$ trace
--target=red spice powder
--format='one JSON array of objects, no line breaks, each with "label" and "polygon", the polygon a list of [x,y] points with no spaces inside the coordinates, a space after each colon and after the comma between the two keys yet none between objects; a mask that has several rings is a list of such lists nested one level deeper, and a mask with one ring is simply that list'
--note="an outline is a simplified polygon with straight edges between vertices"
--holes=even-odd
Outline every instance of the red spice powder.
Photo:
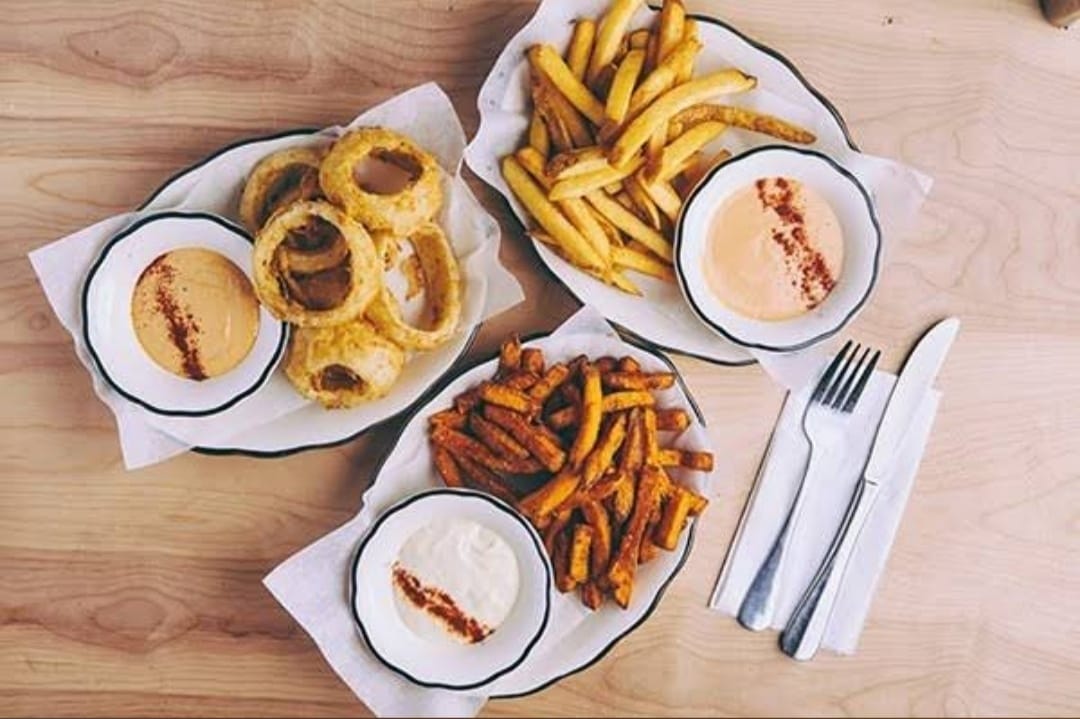
[{"label": "red spice powder", "polygon": [[171,341],[180,353],[182,368],[188,378],[200,381],[206,379],[207,375],[200,359],[197,338],[200,328],[192,314],[183,311],[175,295],[174,285],[176,274],[175,270],[167,261],[167,253],[155,259],[140,275],[138,282],[140,284],[147,278],[158,278],[155,300],[156,309],[166,320]]},{"label": "red spice powder", "polygon": [[494,630],[462,611],[448,594],[437,588],[424,586],[418,578],[398,563],[392,566],[392,576],[396,585],[413,605],[438,619],[453,633],[464,639],[469,643],[478,643],[491,634]]},{"label": "red spice powder", "polygon": [[823,301],[830,291],[835,287],[836,281],[822,254],[810,242],[806,232],[804,210],[801,199],[792,184],[785,178],[760,178],[754,183],[763,209],[774,211],[785,228],[773,231],[772,238],[781,248],[785,256],[787,266],[795,271],[796,277],[792,284],[799,290],[807,310],[811,310]]}]

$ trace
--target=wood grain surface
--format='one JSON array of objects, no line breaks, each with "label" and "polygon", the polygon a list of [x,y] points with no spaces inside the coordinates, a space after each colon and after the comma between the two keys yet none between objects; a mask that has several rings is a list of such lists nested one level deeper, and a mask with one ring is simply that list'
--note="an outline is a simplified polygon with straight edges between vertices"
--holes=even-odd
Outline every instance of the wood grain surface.
[{"label": "wood grain surface", "polygon": [[[934,192],[915,228],[890,239],[879,291],[850,334],[887,348],[892,369],[926,325],[948,313],[962,316],[964,328],[940,380],[945,396],[934,434],[857,656],[795,664],[778,653],[773,636],[749,633],[704,607],[782,397],[757,368],[725,369],[678,359],[709,419],[722,466],[719,494],[706,516],[692,559],[653,618],[597,666],[533,697],[489,703],[488,715],[737,714],[1080,714],[1080,122],[1080,34],[1051,28],[1033,0],[705,0],[692,1],[795,59],[806,76],[839,106],[864,150],[901,159],[936,177]],[[498,51],[532,11],[534,3],[466,0],[212,2],[179,0],[6,0],[0,7],[0,486],[0,715],[359,716],[367,711],[325,665],[313,644],[259,583],[274,565],[353,515],[374,463],[398,428],[390,425],[346,446],[272,461],[187,455],[141,472],[123,471],[113,419],[96,396],[31,272],[27,252],[89,223],[134,206],[170,174],[228,142],[284,129],[337,123],[407,87],[435,79],[451,94],[469,132],[476,128],[475,93]],[[504,332],[551,329],[576,303],[543,272],[501,199],[474,179],[476,193],[503,224],[502,257],[526,286],[527,302],[486,326],[472,355],[489,353]]]}]

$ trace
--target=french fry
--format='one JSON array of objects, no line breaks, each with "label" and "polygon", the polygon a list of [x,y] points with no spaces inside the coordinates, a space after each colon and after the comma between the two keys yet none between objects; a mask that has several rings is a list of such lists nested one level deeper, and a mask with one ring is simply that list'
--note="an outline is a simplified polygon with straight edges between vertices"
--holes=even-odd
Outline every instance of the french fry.
[{"label": "french fry", "polygon": [[529,145],[546,158],[550,154],[551,144],[551,138],[546,124],[538,111],[534,110],[531,117],[528,136],[529,140]]},{"label": "french fry", "polygon": [[433,462],[439,475],[446,486],[453,487],[463,487],[464,485],[460,469],[449,451],[443,447],[435,447],[433,454]]},{"label": "french fry", "polygon": [[690,516],[696,516],[701,514],[707,506],[709,502],[708,499],[686,488],[682,488],[690,497],[691,506],[689,512]]},{"label": "french fry", "polygon": [[629,475],[623,473],[624,481],[618,484],[613,494],[612,507],[612,512],[616,522],[620,525],[626,521],[629,517],[633,507],[635,499],[636,487],[635,482],[631,480]]},{"label": "french fry", "polygon": [[610,275],[611,255],[610,240],[585,201],[578,196],[558,201],[558,206],[604,262],[604,270],[600,273],[603,279]]},{"label": "french fry", "polygon": [[651,407],[646,407],[642,413],[642,423],[643,443],[645,454],[645,465],[657,467],[660,466],[660,451],[656,411]]},{"label": "french fry", "polygon": [[570,374],[569,367],[563,363],[556,363],[547,369],[547,370],[538,382],[528,391],[531,398],[541,403],[546,402],[560,385],[567,380]]},{"label": "french fry", "polygon": [[607,121],[617,125],[623,122],[629,110],[632,96],[643,67],[645,58],[645,50],[636,49],[630,51],[619,65],[613,77],[608,93],[605,105],[605,116]]},{"label": "french fry", "polygon": [[506,408],[529,417],[538,414],[540,409],[539,404],[525,393],[495,382],[483,382],[478,389],[480,397],[484,402]]},{"label": "french fry", "polygon": [[542,431],[539,425],[533,425],[522,415],[507,409],[489,404],[483,408],[484,417],[502,428],[527,449],[547,471],[556,472],[563,468],[566,461],[566,453]]},{"label": "french fry", "polygon": [[675,47],[684,38],[685,8],[681,0],[664,0],[659,19],[658,40],[657,50],[658,54],[658,60],[662,61],[667,58]]},{"label": "french fry", "polygon": [[638,215],[654,229],[660,231],[662,227],[660,212],[656,204],[649,195],[639,178],[640,172],[625,179],[624,186],[635,207],[638,211]]},{"label": "french fry", "polygon": [[702,122],[716,122],[753,131],[797,144],[813,144],[817,137],[810,131],[776,117],[745,108],[714,104],[692,104],[674,114],[669,125],[669,135],[680,135]]},{"label": "french fry", "polygon": [[594,365],[598,371],[602,375],[615,370],[617,366],[617,359],[609,355],[607,356],[602,356],[594,361]]},{"label": "french fry", "polygon": [[690,424],[690,418],[688,414],[685,410],[677,408],[656,409],[657,421],[657,428],[661,431],[668,431],[681,432],[688,428]]},{"label": "french fry", "polygon": [[639,564],[645,564],[656,558],[661,553],[661,547],[655,543],[650,535],[652,534],[647,526],[646,535],[643,539],[639,551],[638,560]]},{"label": "french fry", "polygon": [[552,46],[548,44],[539,44],[531,47],[527,53],[532,67],[545,76],[572,105],[594,124],[599,125],[604,121],[604,106],[582,82],[578,79]]},{"label": "french fry", "polygon": [[609,516],[607,512],[599,501],[591,500],[583,503],[580,508],[583,517],[593,531],[590,554],[590,573],[592,577],[597,578],[603,577],[610,561],[612,545],[612,530]]},{"label": "french fry", "polygon": [[480,399],[474,388],[465,392],[455,397],[453,401],[454,409],[458,412],[464,415],[480,404]]},{"label": "french fry", "polygon": [[554,574],[554,582],[557,589],[564,594],[573,590],[576,584],[569,574],[569,558],[570,542],[568,534],[565,529],[554,536],[551,558]]},{"label": "french fry", "polygon": [[522,370],[511,373],[501,380],[502,384],[511,389],[522,391],[527,391],[539,381],[540,377],[533,373]]},{"label": "french fry", "polygon": [[544,358],[543,351],[538,348],[531,347],[523,349],[522,353],[521,364],[524,371],[539,375],[543,374],[544,370]]},{"label": "french fry", "polygon": [[609,420],[596,445],[586,458],[582,470],[582,477],[581,488],[588,490],[611,465],[615,455],[621,446],[626,436],[627,415],[621,412]]},{"label": "french fry", "polygon": [[592,85],[602,68],[610,64],[616,56],[629,23],[635,11],[642,5],[644,0],[614,0],[607,13],[598,24],[595,42],[586,75],[587,82]]},{"label": "french fry", "polygon": [[662,125],[680,111],[718,95],[742,92],[752,89],[757,80],[736,69],[728,69],[709,74],[671,89],[661,95],[628,124],[611,149],[608,160],[614,167],[622,167],[631,161],[652,134]]},{"label": "french fry", "polygon": [[624,608],[628,607],[631,598],[634,576],[638,562],[640,548],[647,524],[654,510],[658,506],[661,477],[658,469],[647,465],[642,471],[638,485],[633,509],[621,539],[618,551],[607,572],[607,578],[612,588],[613,597],[618,605]]},{"label": "french fry", "polygon": [[713,168],[731,157],[731,153],[727,149],[722,149],[711,157],[698,160],[695,164],[688,168],[683,170],[682,175],[689,189],[691,189],[698,184],[705,175]]},{"label": "french fry", "polygon": [[588,608],[594,610],[600,607],[603,602],[603,593],[596,581],[590,581],[581,587],[581,599],[583,604]]},{"label": "french fry", "polygon": [[628,413],[628,420],[627,435],[622,448],[619,463],[620,471],[629,476],[637,473],[644,464],[645,454],[642,409],[634,408]]},{"label": "french fry", "polygon": [[459,455],[454,458],[463,472],[464,483],[472,488],[492,495],[512,505],[516,505],[517,498],[503,482],[497,474],[468,456]]},{"label": "french fry", "polygon": [[577,19],[567,53],[567,64],[572,74],[579,80],[584,80],[596,35],[596,22],[590,19]]},{"label": "french fry", "polygon": [[649,182],[670,180],[683,169],[687,160],[703,147],[723,133],[727,126],[723,123],[712,121],[707,121],[696,125],[685,132],[663,148],[657,162],[647,164],[645,170],[645,179]]},{"label": "french fry", "polygon": [[573,510],[568,509],[557,513],[551,518],[551,520],[543,530],[543,539],[544,545],[549,557],[554,558],[555,554],[554,547],[554,543],[556,536],[566,528],[570,521],[573,515]]},{"label": "french fry", "polygon": [[584,197],[589,194],[603,189],[613,183],[620,183],[639,169],[644,163],[644,156],[633,159],[618,169],[608,166],[589,173],[568,177],[554,184],[549,194],[550,200],[555,201]]},{"label": "french fry", "polygon": [[509,187],[541,227],[558,242],[559,246],[573,263],[583,268],[601,271],[605,268],[604,260],[557,207],[550,202],[543,191],[529,175],[514,156],[507,156],[502,163],[502,171]]},{"label": "french fry", "polygon": [[577,584],[583,584],[589,580],[590,572],[590,551],[594,534],[593,528],[587,524],[578,524],[573,529],[569,555],[569,566],[568,573],[571,579]]},{"label": "french fry", "polygon": [[646,75],[652,72],[656,67],[658,63],[658,36],[655,32],[651,32],[646,47],[646,58],[644,70]]},{"label": "french fry", "polygon": [[545,77],[540,77],[535,82],[533,98],[538,107],[542,107],[555,117],[562,126],[566,128],[571,144],[575,147],[583,147],[594,145],[594,140],[586,120],[566,97]]},{"label": "french fry", "polygon": [[674,224],[677,220],[682,207],[682,199],[670,184],[662,179],[651,183],[643,183],[645,191],[670,221]]},{"label": "french fry", "polygon": [[524,514],[534,520],[544,519],[554,512],[575,493],[580,483],[580,474],[567,466],[547,482],[519,502],[519,510]]},{"label": "french fry", "polygon": [[559,153],[546,163],[544,174],[551,182],[579,175],[586,174],[608,167],[606,155],[603,149],[594,145]]},{"label": "french fry", "polygon": [[691,63],[703,46],[701,41],[695,38],[688,38],[680,41],[664,60],[660,61],[655,68],[636,88],[630,101],[629,110],[629,117],[635,117],[665,92],[673,87],[681,68]]},{"label": "french fry", "polygon": [[676,279],[672,266],[658,259],[654,255],[642,253],[630,248],[622,247],[614,247],[612,251],[612,261],[615,266],[632,270],[667,281],[672,281]]},{"label": "french fry", "polygon": [[508,458],[527,459],[530,455],[529,451],[504,430],[475,412],[469,415],[469,427],[476,437],[490,449],[497,454]]},{"label": "french fry", "polygon": [[529,147],[537,151],[542,158],[546,158],[553,148],[557,152],[567,151],[573,148],[575,143],[569,128],[561,117],[556,112],[543,79],[534,76],[531,80],[531,93],[534,108],[533,112],[540,120],[547,131],[548,147],[548,153],[540,153],[541,148],[533,147],[531,143]]},{"label": "french fry", "polygon": [[675,382],[675,374],[671,372],[645,373],[640,371],[634,372],[613,371],[603,376],[603,384],[606,389],[621,390],[647,390],[666,389],[672,387]]},{"label": "french fry", "polygon": [[625,356],[620,359],[618,366],[618,370],[622,372],[637,372],[641,371],[640,363],[634,358],[630,356]]},{"label": "french fry", "polygon": [[450,408],[436,413],[429,417],[429,424],[432,426],[445,426],[454,429],[461,429],[466,425],[467,419],[467,415],[456,408]]},{"label": "french fry", "polygon": [[[446,448],[460,465],[465,469],[465,460],[473,461],[491,470],[512,473],[526,473],[533,467],[527,461],[523,461],[497,455],[484,444],[470,436],[458,431],[440,426],[432,429],[430,433],[431,440],[437,445]],[[533,471],[540,468],[537,466]]]},{"label": "french fry", "polygon": [[632,31],[629,35],[629,45],[631,49],[646,49],[649,41],[650,31],[646,28]]},{"label": "french fry", "polygon": [[582,371],[582,388],[581,417],[577,435],[569,453],[568,462],[572,467],[579,467],[592,450],[598,439],[602,414],[602,395],[600,373],[592,364],[586,364]]},{"label": "french fry", "polygon": [[613,412],[620,412],[635,407],[651,407],[655,402],[655,398],[647,391],[623,391],[609,394],[603,397],[601,405],[602,412],[606,413]]},{"label": "french fry", "polygon": [[573,405],[569,405],[553,412],[547,417],[546,422],[548,426],[557,431],[565,429],[574,426],[579,422],[580,413],[579,408]]},{"label": "french fry", "polygon": [[599,97],[606,97],[610,92],[610,88],[617,70],[617,65],[610,63],[602,68],[593,82],[588,85]]},{"label": "french fry", "polygon": [[612,200],[601,192],[591,192],[586,197],[587,201],[602,215],[628,236],[640,242],[661,258],[670,262],[673,258],[673,252],[671,244],[662,234],[646,224],[635,215],[621,206],[618,202]]},{"label": "french fry", "polygon": [[660,520],[651,535],[656,544],[662,548],[671,551],[675,549],[687,519],[692,503],[689,493],[677,488],[674,493],[665,504]]},{"label": "french fry", "polygon": [[663,449],[658,452],[658,462],[663,467],[676,466],[703,472],[711,472],[714,465],[714,459],[712,453],[690,451],[675,449]]},{"label": "french fry", "polygon": [[522,347],[519,336],[515,333],[502,343],[500,347],[498,370],[499,375],[505,375],[520,369],[520,364]]}]

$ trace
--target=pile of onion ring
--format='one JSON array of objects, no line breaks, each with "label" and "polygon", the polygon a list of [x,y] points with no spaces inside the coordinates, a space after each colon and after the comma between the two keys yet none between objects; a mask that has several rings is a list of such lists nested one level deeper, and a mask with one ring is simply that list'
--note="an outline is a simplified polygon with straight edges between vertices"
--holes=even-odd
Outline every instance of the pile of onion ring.
[{"label": "pile of onion ring", "polygon": [[[430,351],[448,342],[456,332],[462,310],[462,278],[451,243],[435,219],[443,203],[442,174],[436,159],[405,136],[382,127],[354,128],[328,147],[294,147],[266,156],[251,170],[238,207],[240,218],[255,235],[254,264],[255,288],[261,302],[274,316],[292,325],[289,352],[283,365],[287,377],[300,393],[328,408],[347,408],[386,396],[400,376],[410,351]],[[413,246],[418,275],[423,279],[425,314],[431,318],[421,327],[406,322],[400,302],[385,280],[403,240]]]}]

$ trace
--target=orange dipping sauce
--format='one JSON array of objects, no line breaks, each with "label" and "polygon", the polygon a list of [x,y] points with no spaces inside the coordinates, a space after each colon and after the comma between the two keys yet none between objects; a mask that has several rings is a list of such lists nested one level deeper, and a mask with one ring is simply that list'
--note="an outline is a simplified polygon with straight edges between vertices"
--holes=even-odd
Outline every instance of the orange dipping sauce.
[{"label": "orange dipping sauce", "polygon": [[815,191],[794,179],[779,177],[762,178],[732,194],[717,209],[711,221],[704,260],[704,274],[710,290],[719,301],[740,315],[756,320],[777,321],[791,319],[811,311],[823,302],[838,281],[844,258],[844,241],[838,219],[828,202]]}]

